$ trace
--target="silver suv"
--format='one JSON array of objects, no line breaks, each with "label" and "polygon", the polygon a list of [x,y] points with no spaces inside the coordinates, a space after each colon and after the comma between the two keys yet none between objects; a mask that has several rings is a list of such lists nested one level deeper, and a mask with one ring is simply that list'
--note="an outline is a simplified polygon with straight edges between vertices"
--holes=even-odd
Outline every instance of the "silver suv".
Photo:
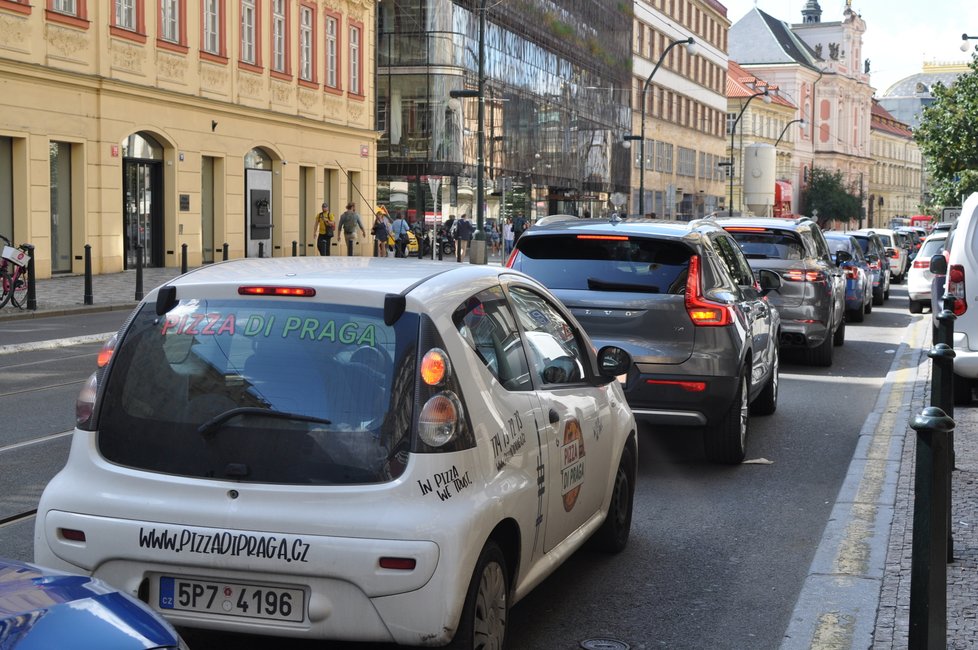
[{"label": "silver suv", "polygon": [[827,243],[818,225],[810,219],[804,217],[797,219],[765,218],[733,218],[716,221],[737,239],[752,268],[770,270],[780,274],[784,286],[770,298],[782,316],[781,346],[801,348],[809,365],[832,366],[833,346],[843,346],[845,335],[845,275],[835,263]]},{"label": "silver suv", "polygon": [[626,398],[637,418],[656,424],[704,427],[705,455],[714,462],[737,463],[743,461],[750,414],[770,414],[776,410],[778,393],[780,316],[767,299],[768,292],[781,286],[781,279],[771,271],[754,273],[733,238],[709,220],[682,222],[645,220],[551,219],[524,232],[508,265],[535,277],[565,303],[598,347],[612,343],[628,351],[634,362],[623,380]]}]

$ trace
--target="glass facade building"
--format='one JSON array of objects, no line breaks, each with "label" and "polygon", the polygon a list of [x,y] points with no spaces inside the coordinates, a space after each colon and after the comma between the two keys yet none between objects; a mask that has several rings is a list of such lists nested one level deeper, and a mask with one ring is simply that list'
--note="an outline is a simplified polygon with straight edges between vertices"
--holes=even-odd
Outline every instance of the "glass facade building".
[{"label": "glass facade building", "polygon": [[[532,217],[561,213],[598,215],[608,210],[610,194],[629,191],[629,156],[622,137],[631,130],[631,3],[576,0],[383,0],[378,4],[377,91],[378,130],[383,133],[378,144],[378,200],[394,211],[407,210],[410,219],[423,212],[474,213],[478,164],[478,98],[451,98],[450,90],[478,90],[480,11],[484,10],[484,142],[486,217],[490,219],[521,212]],[[438,207],[434,205],[431,179],[437,182]]]}]

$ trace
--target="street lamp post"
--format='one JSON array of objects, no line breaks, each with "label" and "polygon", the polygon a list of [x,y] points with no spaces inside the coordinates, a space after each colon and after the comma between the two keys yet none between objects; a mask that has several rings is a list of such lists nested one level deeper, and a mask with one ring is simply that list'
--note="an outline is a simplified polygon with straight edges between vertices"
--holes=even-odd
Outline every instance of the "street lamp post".
[{"label": "street lamp post", "polygon": [[731,127],[730,158],[730,167],[729,196],[728,215],[733,217],[733,183],[735,167],[733,163],[734,159],[734,137],[737,125],[742,117],[746,109],[755,97],[763,96],[765,102],[769,103],[771,101],[769,93],[769,89],[766,86],[763,91],[758,92],[750,96],[744,104]]},{"label": "street lamp post", "polygon": [[652,71],[644,82],[641,95],[641,120],[639,141],[640,169],[639,198],[639,216],[643,218],[645,214],[644,205],[645,150],[645,134],[646,100],[647,91],[655,74],[660,67],[669,51],[676,46],[683,44],[687,46],[687,51],[691,56],[696,54],[696,40],[692,37],[672,41],[662,52]]},{"label": "street lamp post", "polygon": [[799,118],[790,121],[787,123],[779,136],[774,146],[777,148],[778,144],[780,144],[788,129],[792,124],[799,123],[803,129],[808,124],[804,118]]},{"label": "street lamp post", "polygon": [[485,215],[484,211],[485,177],[485,131],[484,127],[485,109],[484,93],[485,89],[485,38],[486,16],[486,0],[480,0],[479,7],[478,78],[476,91],[466,90],[454,90],[449,93],[451,98],[478,98],[477,123],[477,171],[476,212],[477,220],[470,257],[473,263],[480,264],[487,264],[485,242]]},{"label": "street lamp post", "polygon": [[[962,33],[962,42],[960,48],[962,52],[967,52],[970,46],[968,40],[978,40],[978,36],[970,36],[966,33]],[[975,47],[978,48],[978,46]]]}]

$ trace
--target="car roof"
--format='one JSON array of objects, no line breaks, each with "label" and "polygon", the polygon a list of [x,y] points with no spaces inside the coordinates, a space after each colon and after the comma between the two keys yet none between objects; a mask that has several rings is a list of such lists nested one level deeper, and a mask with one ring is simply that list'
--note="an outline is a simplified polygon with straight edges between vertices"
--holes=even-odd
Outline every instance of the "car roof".
[{"label": "car roof", "polygon": [[751,226],[778,229],[797,230],[809,228],[813,225],[816,225],[814,221],[807,217],[802,217],[789,219],[772,217],[723,217],[715,220],[717,224],[722,227],[733,226]]},{"label": "car roof", "polygon": [[700,229],[718,229],[714,219],[699,219],[688,221],[639,218],[619,219],[568,219],[550,220],[535,224],[531,229],[526,231],[523,236],[536,236],[566,234],[607,234],[611,233],[634,236],[646,236],[679,239],[687,238]]},{"label": "car roof", "polygon": [[[310,287],[328,296],[330,301],[342,304],[380,307],[390,293],[410,296],[412,310],[425,311],[454,307],[459,299],[458,287],[473,291],[499,283],[498,277],[504,274],[520,276],[523,281],[539,286],[538,282],[516,270],[490,265],[462,264],[452,261],[439,261],[337,256],[319,257],[246,258],[202,266],[172,280],[164,285],[175,287],[179,301],[182,288],[199,297],[226,297],[242,285]],[[156,300],[155,291],[146,296],[146,301]]]}]

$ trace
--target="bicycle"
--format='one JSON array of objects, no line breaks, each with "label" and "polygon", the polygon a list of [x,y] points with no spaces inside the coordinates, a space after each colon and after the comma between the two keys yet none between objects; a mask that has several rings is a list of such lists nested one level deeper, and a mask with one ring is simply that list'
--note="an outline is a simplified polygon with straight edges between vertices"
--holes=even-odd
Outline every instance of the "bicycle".
[{"label": "bicycle", "polygon": [[0,234],[0,308],[2,308],[9,302],[18,309],[24,309],[26,305],[26,297],[28,285],[28,264],[31,258],[28,252],[29,248],[28,244],[22,244],[18,247],[13,247],[9,239]]}]

